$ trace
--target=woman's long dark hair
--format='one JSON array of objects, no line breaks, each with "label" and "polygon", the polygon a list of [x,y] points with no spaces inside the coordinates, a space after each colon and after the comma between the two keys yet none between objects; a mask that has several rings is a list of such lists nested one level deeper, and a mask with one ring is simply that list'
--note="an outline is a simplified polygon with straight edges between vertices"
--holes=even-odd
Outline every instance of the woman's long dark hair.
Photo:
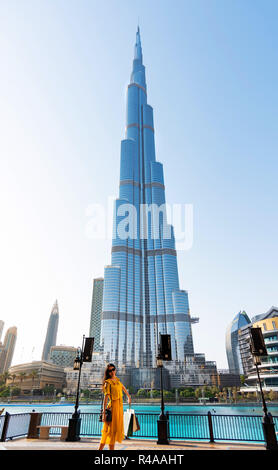
[{"label": "woman's long dark hair", "polygon": [[111,363],[107,364],[107,365],[105,369],[102,385],[104,386],[106,380],[110,378],[109,368],[112,367],[114,367],[116,369],[115,365]]}]

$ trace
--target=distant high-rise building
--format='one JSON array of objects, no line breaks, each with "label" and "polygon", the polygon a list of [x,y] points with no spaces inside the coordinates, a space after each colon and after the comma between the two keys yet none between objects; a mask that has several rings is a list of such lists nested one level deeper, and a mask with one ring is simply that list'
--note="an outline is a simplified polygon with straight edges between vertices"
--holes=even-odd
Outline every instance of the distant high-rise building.
[{"label": "distant high-rise building", "polygon": [[240,352],[239,345],[239,330],[250,323],[250,320],[245,311],[240,311],[235,317],[229,325],[226,331],[226,351],[229,369],[230,373],[243,374],[243,370]]},{"label": "distant high-rise building", "polygon": [[93,280],[93,288],[92,301],[91,310],[90,327],[89,336],[94,338],[94,351],[101,351],[100,337],[101,335],[101,318],[102,314],[103,294],[103,288],[104,278],[97,278]]},{"label": "distant high-rise building", "polygon": [[50,350],[51,346],[55,346],[56,344],[58,327],[59,319],[59,312],[57,300],[56,301],[53,306],[49,320],[48,325],[45,341],[42,356],[42,360],[46,361],[49,360]]},{"label": "distant high-rise building", "polygon": [[0,373],[3,373],[7,371],[11,365],[13,357],[16,342],[17,336],[17,329],[16,327],[12,327],[7,330],[7,331],[5,335],[4,343],[0,345]]},{"label": "distant high-rise building", "polygon": [[1,375],[4,371],[5,362],[6,358],[7,351],[5,349],[3,344],[1,342],[0,344],[0,373]]},{"label": "distant high-rise building", "polygon": [[1,341],[2,336],[4,325],[4,321],[0,320],[0,343]]}]

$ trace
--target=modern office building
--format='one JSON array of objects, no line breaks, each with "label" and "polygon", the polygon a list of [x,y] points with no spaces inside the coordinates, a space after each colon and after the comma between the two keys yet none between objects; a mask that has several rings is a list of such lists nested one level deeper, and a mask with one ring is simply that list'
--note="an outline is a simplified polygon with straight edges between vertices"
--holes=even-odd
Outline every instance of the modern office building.
[{"label": "modern office building", "polygon": [[243,328],[240,332],[239,339],[240,351],[245,374],[245,386],[241,388],[241,392],[251,392],[258,391],[257,375],[250,350],[250,327],[259,327],[262,331],[268,355],[261,358],[261,365],[259,365],[260,375],[262,381],[263,389],[266,391],[273,391],[278,392],[278,307],[272,307],[265,313],[260,315],[256,315],[252,320],[251,324]]},{"label": "modern office building", "polygon": [[93,282],[93,289],[92,298],[91,313],[90,322],[89,337],[94,337],[94,351],[101,351],[101,346],[100,342],[101,334],[101,320],[102,316],[103,294],[103,288],[104,278],[96,278]]},{"label": "modern office building", "polygon": [[4,342],[3,344],[0,344],[0,373],[4,373],[4,372],[8,371],[9,368],[12,362],[15,347],[17,336],[17,329],[16,327],[12,327],[7,330],[7,331],[5,335]]},{"label": "modern office building", "polygon": [[2,335],[4,327],[4,321],[0,320],[0,343],[1,341]]},{"label": "modern office building", "polygon": [[226,351],[229,369],[230,373],[237,374],[243,374],[243,369],[241,357],[239,347],[239,330],[245,326],[251,323],[249,318],[245,311],[240,311],[228,326],[226,332]]},{"label": "modern office building", "polygon": [[6,358],[7,352],[3,344],[1,342],[0,344],[0,374],[4,373],[6,371],[4,370]]},{"label": "modern office building", "polygon": [[137,29],[133,65],[130,82],[127,88],[127,106],[125,138],[121,143],[121,155],[119,196],[114,205],[114,227],[112,243],[111,265],[105,267],[102,318],[102,337],[104,352],[109,353],[109,361],[137,368],[155,368],[158,349],[159,333],[171,335],[172,359],[178,362],[184,362],[187,355],[194,355],[191,325],[194,321],[190,315],[187,291],[180,289],[173,226],[167,223],[165,208],[165,189],[162,163],[156,161],[153,113],[153,109],[147,102],[147,91],[139,28]]},{"label": "modern office building", "polygon": [[64,368],[69,367],[73,367],[74,361],[77,355],[77,348],[69,346],[59,345],[55,346],[51,346],[50,351],[49,361],[59,366]]},{"label": "modern office building", "polygon": [[42,358],[43,361],[47,361],[49,359],[50,351],[51,346],[55,346],[56,344],[58,327],[59,319],[59,311],[58,304],[57,300],[56,300],[53,306],[50,316],[48,324],[46,336],[44,345],[43,349]]}]

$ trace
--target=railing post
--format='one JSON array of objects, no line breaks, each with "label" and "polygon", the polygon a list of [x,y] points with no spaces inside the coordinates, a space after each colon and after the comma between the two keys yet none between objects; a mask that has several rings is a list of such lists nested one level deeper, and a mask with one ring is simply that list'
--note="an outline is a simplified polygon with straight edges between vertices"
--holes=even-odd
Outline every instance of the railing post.
[{"label": "railing post", "polygon": [[1,438],[1,442],[5,442],[8,429],[9,422],[10,418],[10,414],[6,411],[5,416],[5,418],[3,426]]},{"label": "railing post", "polygon": [[42,413],[39,413],[34,412],[30,413],[30,419],[28,431],[27,439],[33,438],[39,438],[39,431],[37,427],[38,426],[40,425],[42,416]]},{"label": "railing post", "polygon": [[210,442],[212,443],[216,442],[214,440],[213,430],[212,417],[210,410],[208,413],[208,420],[209,430],[210,438]]}]

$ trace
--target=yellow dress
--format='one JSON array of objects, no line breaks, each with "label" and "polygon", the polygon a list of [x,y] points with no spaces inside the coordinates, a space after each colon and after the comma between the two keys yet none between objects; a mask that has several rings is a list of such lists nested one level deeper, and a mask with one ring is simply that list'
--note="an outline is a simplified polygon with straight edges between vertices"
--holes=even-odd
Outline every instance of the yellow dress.
[{"label": "yellow dress", "polygon": [[112,422],[104,422],[102,430],[101,444],[114,445],[116,441],[121,443],[124,438],[123,410],[122,384],[118,378],[115,382],[110,379],[106,379],[104,387],[104,396],[109,395],[109,402],[107,408],[111,408],[112,414]]}]

